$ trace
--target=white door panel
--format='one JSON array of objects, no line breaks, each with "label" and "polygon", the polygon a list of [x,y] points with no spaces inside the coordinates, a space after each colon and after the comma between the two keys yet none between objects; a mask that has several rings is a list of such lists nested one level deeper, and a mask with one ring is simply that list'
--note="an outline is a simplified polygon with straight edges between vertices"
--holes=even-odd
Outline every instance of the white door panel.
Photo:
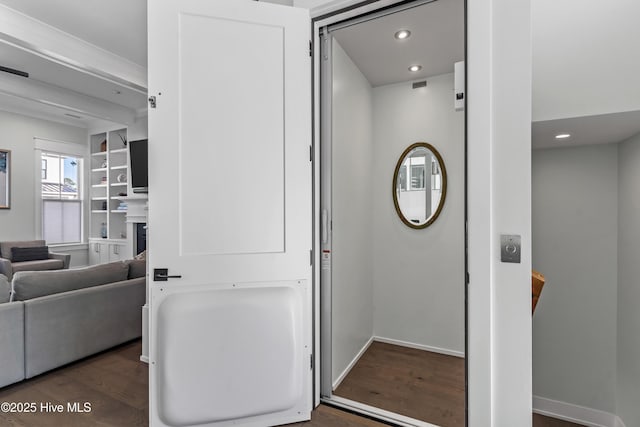
[{"label": "white door panel", "polygon": [[[184,14],[180,16],[179,76],[180,92],[180,123],[179,145],[181,234],[180,250],[184,254],[284,253],[284,96],[284,27]],[[206,39],[206,49],[189,49],[188,46],[198,46]],[[206,171],[206,192],[203,191],[203,171]],[[220,206],[211,207],[213,194]],[[204,137],[201,144],[188,143]],[[224,57],[226,64],[219,63]],[[200,232],[205,227],[209,232]],[[197,85],[191,82],[204,82]]]},{"label": "white door panel", "polygon": [[[169,425],[202,425],[207,423],[234,424],[231,420],[256,418],[261,415],[287,411],[303,412],[306,408],[301,402],[307,386],[303,373],[310,363],[297,348],[309,348],[310,344],[306,339],[304,329],[310,327],[305,321],[303,314],[309,297],[309,287],[306,281],[217,286],[214,290],[208,287],[193,287],[187,292],[172,290],[164,297],[156,312],[157,330],[163,332],[157,336],[157,353],[165,356],[156,362],[158,390],[157,403],[160,419]],[[203,329],[207,336],[216,336],[216,341],[203,338]],[[198,349],[186,353],[183,349]]]},{"label": "white door panel", "polygon": [[311,369],[311,283],[312,189],[309,150],[311,143],[311,61],[308,51],[310,24],[307,10],[243,0],[171,0],[148,3],[150,95],[156,97],[156,108],[149,109],[149,271],[163,267],[181,278],[150,282],[150,426],[178,426],[275,425],[309,419],[312,402]]}]

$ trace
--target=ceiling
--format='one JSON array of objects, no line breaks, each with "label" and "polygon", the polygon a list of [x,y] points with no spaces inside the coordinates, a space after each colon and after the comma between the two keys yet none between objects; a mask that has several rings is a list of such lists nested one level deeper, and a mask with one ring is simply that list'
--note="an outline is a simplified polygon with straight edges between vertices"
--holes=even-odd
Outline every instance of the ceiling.
[{"label": "ceiling", "polygon": [[[0,16],[8,22],[15,22],[14,33],[0,33],[0,66],[27,72],[28,78],[0,72],[0,109],[86,128],[102,126],[106,123],[124,123],[131,118],[145,114],[146,108],[146,88],[137,80],[128,81],[118,76],[110,75],[91,63],[86,64],[76,58],[64,55],[64,48],[69,48],[68,53],[79,47],[94,52],[95,64],[115,64],[115,68],[139,70],[137,75],[146,77],[146,33],[146,0],[0,0]],[[46,44],[48,35],[65,42],[60,51]],[[28,34],[22,39],[18,36],[22,24],[34,33],[32,40]]]},{"label": "ceiling", "polygon": [[138,64],[146,67],[147,61],[147,25],[146,10],[147,0],[0,0],[0,3],[50,25]]},{"label": "ceiling", "polygon": [[68,67],[10,45],[0,43],[0,65],[29,73],[29,78],[41,82],[67,89],[134,109],[145,107],[147,101],[135,91]]},{"label": "ceiling", "polygon": [[[332,34],[373,87],[394,83],[414,80],[453,72],[455,62],[464,60],[464,0],[439,0],[417,7],[333,31]],[[411,31],[411,35],[408,39],[396,40],[393,35],[402,28]],[[419,63],[423,68],[418,72],[408,72],[408,66]]]},{"label": "ceiling", "polygon": [[[588,116],[542,121],[532,123],[532,148],[534,149],[562,147],[621,142],[640,132],[640,111],[625,112]],[[555,135],[567,132],[571,137],[566,139],[556,140]]]}]

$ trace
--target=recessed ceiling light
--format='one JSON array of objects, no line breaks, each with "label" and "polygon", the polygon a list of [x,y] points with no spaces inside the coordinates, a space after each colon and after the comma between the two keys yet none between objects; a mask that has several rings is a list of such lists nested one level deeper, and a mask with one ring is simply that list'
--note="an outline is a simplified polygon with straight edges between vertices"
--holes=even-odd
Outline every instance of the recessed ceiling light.
[{"label": "recessed ceiling light", "polygon": [[421,70],[423,66],[415,64],[417,65],[412,65],[407,69],[411,72],[416,72]]},{"label": "recessed ceiling light", "polygon": [[570,137],[571,135],[567,133],[561,133],[563,134],[559,134],[555,135],[555,139],[566,139]]},{"label": "recessed ceiling light", "polygon": [[400,30],[395,33],[394,36],[396,39],[401,40],[409,38],[411,34],[412,33],[408,30],[402,29],[404,30]]}]

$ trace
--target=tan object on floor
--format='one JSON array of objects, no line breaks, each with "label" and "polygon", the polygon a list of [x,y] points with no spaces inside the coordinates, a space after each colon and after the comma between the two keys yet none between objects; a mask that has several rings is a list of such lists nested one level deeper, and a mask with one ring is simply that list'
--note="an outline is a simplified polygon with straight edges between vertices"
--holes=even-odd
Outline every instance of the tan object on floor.
[{"label": "tan object on floor", "polygon": [[544,276],[540,273],[532,269],[532,316],[534,312],[539,298],[546,280]]}]

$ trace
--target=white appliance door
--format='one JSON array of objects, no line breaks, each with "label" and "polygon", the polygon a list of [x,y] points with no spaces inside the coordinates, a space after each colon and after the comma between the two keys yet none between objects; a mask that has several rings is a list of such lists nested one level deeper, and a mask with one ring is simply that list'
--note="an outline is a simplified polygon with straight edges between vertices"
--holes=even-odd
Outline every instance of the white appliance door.
[{"label": "white appliance door", "polygon": [[312,247],[312,186],[309,153],[311,141],[311,59],[309,55],[310,22],[307,10],[245,0],[165,0],[148,2],[149,95],[156,98],[149,109],[149,182],[150,360],[150,426],[271,426],[309,419],[312,406],[312,307],[310,251]]}]

